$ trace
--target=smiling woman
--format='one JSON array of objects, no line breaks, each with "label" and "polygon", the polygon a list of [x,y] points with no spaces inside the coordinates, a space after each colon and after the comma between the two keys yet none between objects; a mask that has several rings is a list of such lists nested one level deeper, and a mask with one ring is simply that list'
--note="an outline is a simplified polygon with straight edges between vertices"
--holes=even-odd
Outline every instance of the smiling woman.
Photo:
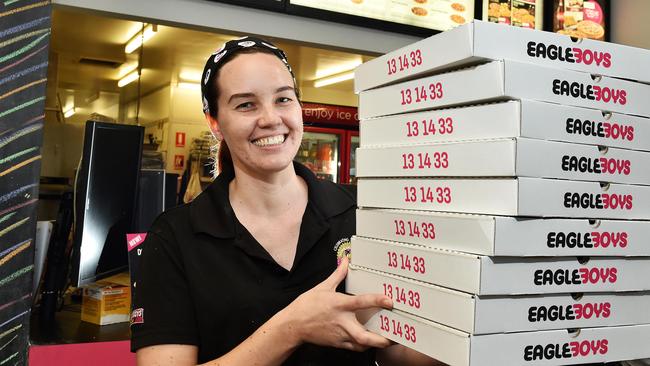
[{"label": "smiling woman", "polygon": [[203,110],[212,132],[221,142],[219,175],[205,191],[189,204],[167,211],[157,219],[146,238],[137,286],[133,301],[137,321],[132,324],[132,345],[140,364],[191,365],[198,363],[234,365],[375,365],[375,348],[388,347],[388,340],[365,329],[356,319],[356,311],[376,307],[391,307],[391,300],[382,294],[351,296],[342,294],[348,259],[337,256],[338,243],[347,242],[355,230],[355,197],[349,191],[331,182],[319,180],[305,167],[293,161],[302,139],[303,127],[299,95],[292,71],[283,52],[268,42],[250,37],[228,42],[208,58],[202,79]]}]

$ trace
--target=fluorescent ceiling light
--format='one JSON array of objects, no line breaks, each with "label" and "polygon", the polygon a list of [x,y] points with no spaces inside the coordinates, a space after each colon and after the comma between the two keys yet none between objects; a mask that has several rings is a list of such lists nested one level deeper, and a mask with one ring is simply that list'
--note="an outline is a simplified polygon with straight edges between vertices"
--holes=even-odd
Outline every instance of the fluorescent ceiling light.
[{"label": "fluorescent ceiling light", "polygon": [[349,72],[331,76],[315,80],[314,83],[314,87],[318,88],[321,87],[341,82],[348,80],[353,79],[354,75],[354,71],[349,71]]},{"label": "fluorescent ceiling light", "polygon": [[123,87],[134,81],[138,79],[139,76],[137,71],[134,71],[118,81],[118,87]]},{"label": "fluorescent ceiling light", "polygon": [[179,79],[190,82],[199,83],[201,79],[202,73],[194,70],[182,70],[179,75]]},{"label": "fluorescent ceiling light", "polygon": [[195,90],[199,91],[201,89],[201,85],[199,83],[185,82],[178,82],[177,86],[180,88],[191,90]]},{"label": "fluorescent ceiling light", "polygon": [[138,62],[134,61],[132,62],[125,63],[121,65],[118,71],[118,79],[122,78],[136,69],[138,65]]},{"label": "fluorescent ceiling light", "polygon": [[358,66],[362,64],[362,60],[360,56],[359,58],[351,61],[341,63],[329,68],[323,69],[318,69],[316,72],[315,77],[318,79],[353,70]]},{"label": "fluorescent ceiling light", "polygon": [[157,31],[157,25],[153,24],[148,24],[144,30],[144,34],[141,34],[141,32],[136,33],[126,45],[125,48],[125,53],[129,54],[138,49],[145,42],[155,35]]},{"label": "fluorescent ceiling light", "polygon": [[75,114],[76,110],[75,111],[75,107],[73,107],[64,112],[64,117],[67,118],[68,118]]}]

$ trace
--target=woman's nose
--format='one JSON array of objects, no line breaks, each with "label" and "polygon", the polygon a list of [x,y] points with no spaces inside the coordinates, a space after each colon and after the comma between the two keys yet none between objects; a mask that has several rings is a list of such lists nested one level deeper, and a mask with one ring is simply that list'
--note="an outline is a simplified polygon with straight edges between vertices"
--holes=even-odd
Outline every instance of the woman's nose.
[{"label": "woman's nose", "polygon": [[281,123],[282,123],[282,119],[279,112],[275,106],[271,105],[267,105],[262,107],[261,113],[258,120],[258,125],[261,127],[266,127]]}]

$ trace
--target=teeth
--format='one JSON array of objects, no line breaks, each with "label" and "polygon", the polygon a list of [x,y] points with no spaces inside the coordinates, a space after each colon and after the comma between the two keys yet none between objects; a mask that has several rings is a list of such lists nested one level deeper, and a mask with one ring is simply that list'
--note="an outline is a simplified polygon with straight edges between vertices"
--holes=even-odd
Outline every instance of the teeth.
[{"label": "teeth", "polygon": [[252,141],[252,143],[256,145],[261,147],[275,145],[282,144],[285,140],[285,139],[284,135],[278,135],[274,136],[262,138]]}]

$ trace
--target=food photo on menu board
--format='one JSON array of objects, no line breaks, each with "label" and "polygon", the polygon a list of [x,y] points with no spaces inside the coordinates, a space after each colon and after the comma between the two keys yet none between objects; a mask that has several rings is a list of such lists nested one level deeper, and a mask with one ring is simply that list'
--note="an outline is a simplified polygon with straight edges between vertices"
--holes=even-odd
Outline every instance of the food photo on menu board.
[{"label": "food photo on menu board", "polygon": [[605,40],[605,27],[604,0],[554,0],[554,18],[553,31],[559,33],[569,35],[573,37],[601,40]]},{"label": "food photo on menu board", "polygon": [[483,19],[492,22],[512,25],[525,28],[538,29],[542,29],[543,7],[543,0],[483,0]]},{"label": "food photo on menu board", "polygon": [[312,0],[290,0],[290,4],[357,16],[408,25],[443,31],[471,21],[474,17],[474,0],[332,0],[328,1]]}]

